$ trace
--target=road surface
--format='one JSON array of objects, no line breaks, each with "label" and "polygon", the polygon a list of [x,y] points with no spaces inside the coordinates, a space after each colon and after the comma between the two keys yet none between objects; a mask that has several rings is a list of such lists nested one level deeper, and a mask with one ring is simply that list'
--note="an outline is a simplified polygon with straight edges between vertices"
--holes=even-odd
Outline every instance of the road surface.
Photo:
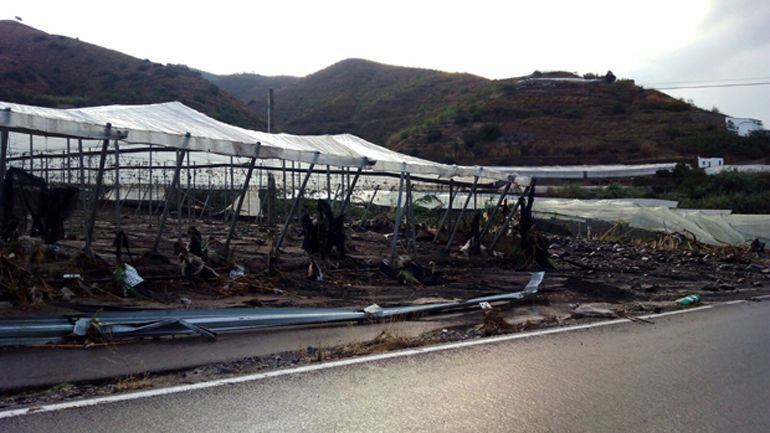
[{"label": "road surface", "polygon": [[319,431],[340,432],[363,431],[589,432],[770,432],[770,302],[717,306],[707,310],[656,318],[653,324],[628,323],[386,359],[192,391],[79,408],[0,419],[0,432],[240,432]]}]

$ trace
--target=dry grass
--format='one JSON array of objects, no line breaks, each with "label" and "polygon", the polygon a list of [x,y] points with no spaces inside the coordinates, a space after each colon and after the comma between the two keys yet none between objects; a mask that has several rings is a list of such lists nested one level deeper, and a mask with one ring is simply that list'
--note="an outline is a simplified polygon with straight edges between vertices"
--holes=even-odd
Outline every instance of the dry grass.
[{"label": "dry grass", "polygon": [[115,391],[120,392],[125,392],[138,390],[153,387],[148,373],[145,373],[140,375],[132,375],[122,378],[115,383],[114,387]]},{"label": "dry grass", "polygon": [[501,310],[495,308],[483,311],[483,320],[479,330],[481,331],[482,335],[487,336],[497,335],[509,333],[515,331],[516,327],[504,320]]}]

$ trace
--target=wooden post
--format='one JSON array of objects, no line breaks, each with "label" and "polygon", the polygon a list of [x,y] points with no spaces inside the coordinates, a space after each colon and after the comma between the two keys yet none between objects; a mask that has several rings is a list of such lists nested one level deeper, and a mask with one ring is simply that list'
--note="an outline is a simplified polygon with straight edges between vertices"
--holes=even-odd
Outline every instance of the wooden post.
[{"label": "wooden post", "polygon": [[[171,184],[166,192],[165,201],[159,224],[158,230],[152,251],[153,253],[157,253],[168,215],[172,198],[175,194],[178,195],[177,189],[179,184],[181,168],[184,161],[186,150],[180,148],[177,152],[176,164]],[[164,178],[165,176],[165,169],[164,171]]]},{"label": "wooden post", "polygon": [[111,130],[111,124],[107,123],[105,133],[106,137],[102,142],[102,148],[100,154],[99,168],[97,172],[96,183],[94,187],[89,218],[86,225],[85,242],[84,250],[87,255],[93,256],[93,234],[98,210],[104,171],[107,155],[109,143],[109,138]]}]

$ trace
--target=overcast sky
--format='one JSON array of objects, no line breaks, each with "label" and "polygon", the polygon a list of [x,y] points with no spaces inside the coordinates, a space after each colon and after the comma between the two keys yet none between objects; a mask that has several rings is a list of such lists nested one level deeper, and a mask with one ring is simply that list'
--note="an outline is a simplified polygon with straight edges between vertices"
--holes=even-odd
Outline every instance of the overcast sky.
[{"label": "overcast sky", "polygon": [[[535,70],[564,70],[582,73],[612,70],[618,76],[636,79],[639,84],[723,80],[716,82],[770,82],[770,0],[648,0],[644,2],[590,0],[536,1],[373,1],[310,0],[185,2],[144,1],[120,2],[113,6],[107,1],[82,1],[4,0],[4,18],[22,17],[24,23],[53,34],[62,34],[160,63],[179,63],[216,73],[253,72],[268,75],[306,75],[345,58],[357,57],[392,64],[471,73],[495,79],[527,74]],[[705,109],[714,106],[731,115],[760,118],[770,127],[770,85],[696,90],[666,90],[673,95],[692,99]]]}]

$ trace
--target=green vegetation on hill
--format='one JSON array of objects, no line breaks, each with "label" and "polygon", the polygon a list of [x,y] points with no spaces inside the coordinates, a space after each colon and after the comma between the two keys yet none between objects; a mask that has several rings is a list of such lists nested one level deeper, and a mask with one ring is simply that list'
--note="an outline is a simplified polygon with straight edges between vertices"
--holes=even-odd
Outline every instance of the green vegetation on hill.
[{"label": "green vegetation on hill", "polygon": [[56,107],[152,103],[176,100],[220,120],[244,127],[263,129],[267,88],[275,89],[274,130],[302,134],[353,133],[374,142],[408,154],[449,163],[500,165],[648,162],[692,159],[696,156],[725,156],[730,163],[768,156],[767,141],[760,137],[741,138],[726,132],[722,113],[701,109],[657,91],[640,88],[632,81],[587,74],[588,81],[558,80],[582,78],[568,72],[539,72],[523,77],[494,81],[473,75],[385,65],[361,59],[344,60],[306,77],[269,77],[252,74],[220,76],[192,70],[182,65],[161,65],[62,36],[51,35],[12,21],[0,21],[0,100]]},{"label": "green vegetation on hill", "polygon": [[142,104],[172,101],[176,100],[222,121],[244,127],[263,128],[264,122],[242,102],[202,77],[200,73],[181,65],[163,65],[140,59],[64,36],[51,35],[13,21],[0,21],[0,100],[29,104],[56,107],[71,107],[116,104]]},{"label": "green vegetation on hill", "polygon": [[768,154],[756,140],[741,138],[725,131],[723,114],[704,110],[654,90],[643,89],[630,80],[605,79],[594,74],[586,74],[585,78],[599,80],[582,82],[547,80],[551,78],[581,78],[568,72],[536,72],[529,76],[502,80],[490,80],[470,75],[385,65],[351,58],[303,78],[240,75],[210,78],[260,111],[264,109],[267,89],[274,86],[276,97],[275,119],[278,128],[288,132],[308,134],[350,132],[397,150],[417,156],[446,162],[490,165],[644,162],[690,158],[700,155],[722,155],[732,162],[762,157]]},{"label": "green vegetation on hill", "polygon": [[692,169],[680,163],[673,172],[662,171],[653,177],[642,177],[635,179],[632,185],[613,184],[601,189],[589,189],[574,185],[549,190],[549,195],[565,197],[588,199],[637,198],[653,198],[679,201],[679,208],[706,209],[732,209],[735,213],[750,214],[770,214],[770,173],[744,173],[733,171],[724,171],[715,175],[707,175],[702,169]]}]

